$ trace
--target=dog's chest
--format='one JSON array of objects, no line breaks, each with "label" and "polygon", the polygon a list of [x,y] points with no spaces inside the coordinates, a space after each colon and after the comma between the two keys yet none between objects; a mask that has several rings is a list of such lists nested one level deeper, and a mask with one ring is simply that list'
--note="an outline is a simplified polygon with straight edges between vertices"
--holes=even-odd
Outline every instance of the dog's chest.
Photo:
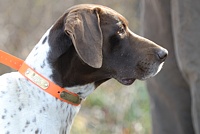
[{"label": "dog's chest", "polygon": [[[44,134],[49,133],[47,134],[65,133],[70,131],[71,126],[74,117],[80,109],[80,105],[76,107],[60,101],[38,88],[37,86],[33,85],[17,72],[1,75],[0,80],[1,81],[0,88],[0,99],[1,99],[0,103],[1,107],[0,108],[0,129],[2,133],[8,133],[12,134],[21,133],[40,133]],[[80,92],[85,92],[86,90],[90,91],[93,86],[86,85],[80,90],[76,90]],[[76,88],[71,88],[71,90],[75,90]]]}]

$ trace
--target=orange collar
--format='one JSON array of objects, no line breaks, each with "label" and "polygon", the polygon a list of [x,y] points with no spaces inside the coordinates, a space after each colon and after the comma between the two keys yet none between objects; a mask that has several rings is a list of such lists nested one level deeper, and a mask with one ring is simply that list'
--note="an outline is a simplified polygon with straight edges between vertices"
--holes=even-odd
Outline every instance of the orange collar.
[{"label": "orange collar", "polygon": [[72,105],[77,106],[81,103],[81,99],[78,95],[67,90],[63,88],[62,88],[44,77],[38,73],[33,69],[30,67],[22,60],[1,50],[0,51],[0,63],[4,64],[16,70],[20,73],[26,78],[34,84],[36,85],[46,92],[50,94],[56,98],[62,100],[60,101],[66,102]]}]

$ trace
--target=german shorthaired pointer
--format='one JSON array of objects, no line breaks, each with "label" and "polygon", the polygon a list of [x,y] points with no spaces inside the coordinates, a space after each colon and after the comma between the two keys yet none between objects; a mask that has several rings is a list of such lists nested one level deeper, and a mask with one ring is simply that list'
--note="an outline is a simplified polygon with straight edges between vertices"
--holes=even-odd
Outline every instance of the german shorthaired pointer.
[{"label": "german shorthaired pointer", "polygon": [[[121,15],[110,8],[98,5],[84,5],[75,6],[67,10],[49,30],[44,35],[26,59],[25,63],[44,77],[61,87],[72,92],[77,95],[83,100],[94,91],[96,87],[110,78],[114,78],[124,85],[131,85],[136,79],[143,80],[152,77],[159,72],[168,54],[167,50],[146,39],[135,34],[129,30],[127,20]],[[74,117],[80,109],[80,105],[76,106],[65,102],[47,93],[18,72],[6,73],[0,77],[0,128],[1,134],[19,134],[23,133],[28,134],[32,133],[37,134],[69,134]]]}]

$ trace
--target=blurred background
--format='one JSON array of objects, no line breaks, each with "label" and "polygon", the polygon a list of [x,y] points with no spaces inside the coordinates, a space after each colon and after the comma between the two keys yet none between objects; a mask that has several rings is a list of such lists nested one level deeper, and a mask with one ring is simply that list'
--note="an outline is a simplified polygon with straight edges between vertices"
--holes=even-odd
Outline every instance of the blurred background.
[{"label": "blurred background", "polygon": [[[129,22],[129,26],[132,31],[138,34],[140,29],[139,22],[139,6],[140,8],[139,0],[103,0],[96,2],[92,0],[61,0],[57,1],[43,0],[1,0],[0,3],[0,49],[1,49],[23,59],[25,59],[29,53],[46,31],[64,12],[68,8],[74,5],[84,3],[91,3],[105,5],[121,13]],[[149,107],[149,100],[146,89],[145,83],[137,80],[132,86],[124,86],[112,79],[102,85],[84,101],[81,109],[75,119],[72,129],[71,134],[149,134],[151,131]],[[0,65],[0,74],[11,71],[11,69],[3,65]]]}]

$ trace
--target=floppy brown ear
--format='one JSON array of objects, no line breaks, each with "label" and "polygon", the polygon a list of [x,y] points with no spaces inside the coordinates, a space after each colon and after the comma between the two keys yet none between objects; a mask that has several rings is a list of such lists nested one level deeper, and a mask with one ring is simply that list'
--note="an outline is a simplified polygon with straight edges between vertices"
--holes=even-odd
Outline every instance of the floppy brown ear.
[{"label": "floppy brown ear", "polygon": [[82,60],[90,66],[96,68],[100,68],[102,65],[102,41],[103,43],[102,32],[100,26],[100,20],[98,12],[98,10],[91,10],[87,9],[89,10],[82,10],[72,11],[67,15],[65,25],[65,31],[71,38],[75,48],[78,54]]}]

